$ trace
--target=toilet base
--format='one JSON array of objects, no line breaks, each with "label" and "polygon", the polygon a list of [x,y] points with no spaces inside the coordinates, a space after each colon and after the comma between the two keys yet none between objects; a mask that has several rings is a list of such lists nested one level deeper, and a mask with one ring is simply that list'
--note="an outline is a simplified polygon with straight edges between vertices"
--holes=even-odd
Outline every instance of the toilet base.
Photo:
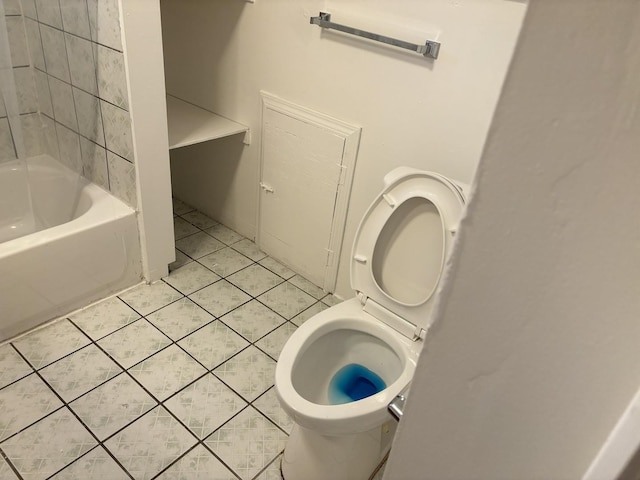
[{"label": "toilet base", "polygon": [[363,433],[339,436],[325,436],[295,424],[287,443],[282,460],[281,469],[284,480],[367,480],[390,449],[397,423],[392,420],[380,426]]}]

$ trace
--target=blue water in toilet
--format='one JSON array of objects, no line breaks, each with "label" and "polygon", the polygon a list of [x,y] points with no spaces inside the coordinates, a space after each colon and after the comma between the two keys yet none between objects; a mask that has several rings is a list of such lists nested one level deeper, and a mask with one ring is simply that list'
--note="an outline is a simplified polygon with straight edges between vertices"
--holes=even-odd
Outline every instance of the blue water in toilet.
[{"label": "blue water in toilet", "polygon": [[384,380],[375,373],[362,365],[356,364],[348,364],[340,369],[333,377],[330,382],[329,389],[329,400],[331,404],[341,404],[359,400],[375,394],[387,388]]}]

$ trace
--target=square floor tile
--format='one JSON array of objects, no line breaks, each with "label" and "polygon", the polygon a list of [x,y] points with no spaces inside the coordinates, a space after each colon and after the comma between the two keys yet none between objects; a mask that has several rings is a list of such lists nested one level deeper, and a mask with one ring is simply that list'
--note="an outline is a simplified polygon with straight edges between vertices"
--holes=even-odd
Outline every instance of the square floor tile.
[{"label": "square floor tile", "polygon": [[172,205],[174,214],[179,215],[183,215],[196,209],[194,209],[194,208],[183,201],[177,198],[173,197],[172,200]]},{"label": "square floor tile", "polygon": [[252,403],[255,408],[256,408],[282,429],[289,434],[293,426],[293,421],[281,407],[275,391],[275,387],[273,387]]},{"label": "square floor tile", "polygon": [[156,478],[159,480],[237,480],[236,476],[208,450],[202,445],[197,446],[159,476]]},{"label": "square floor tile", "polygon": [[252,264],[254,261],[229,247],[227,247],[205,256],[199,259],[199,262],[220,276],[225,277],[234,273]]},{"label": "square floor tile", "polygon": [[325,310],[330,307],[321,302],[317,302],[310,307],[300,313],[292,318],[291,317],[291,322],[298,326],[299,326],[318,313]]},{"label": "square floor tile", "polygon": [[204,232],[199,232],[176,241],[175,244],[178,249],[192,258],[197,259],[221,249],[226,246],[222,243]]},{"label": "square floor tile", "polygon": [[189,298],[213,315],[219,317],[234,309],[250,300],[250,296],[225,280],[221,280],[213,284],[200,290],[189,296]]},{"label": "square floor tile", "polygon": [[63,405],[59,399],[43,381],[36,374],[32,374],[0,390],[0,440],[6,438],[57,409]]},{"label": "square floor tile", "polygon": [[338,304],[342,301],[334,295],[330,294],[328,294],[322,298],[321,301],[326,305],[330,307]]},{"label": "square floor tile", "polygon": [[261,295],[258,299],[267,306],[287,319],[290,319],[304,310],[317,301],[314,298],[288,282],[286,282]]},{"label": "square floor tile", "polygon": [[163,279],[167,283],[183,294],[188,295],[219,280],[220,277],[199,263],[192,262],[172,271],[171,274]]},{"label": "square floor tile", "polygon": [[150,324],[147,320],[143,318],[101,339],[98,343],[110,356],[126,369],[160,350],[171,343],[171,340]]},{"label": "square floor tile", "polygon": [[207,372],[204,368],[176,345],[172,345],[148,358],[130,369],[129,373],[153,395],[162,401]]},{"label": "square floor tile", "polygon": [[0,388],[1,388],[33,372],[33,370],[29,365],[15,350],[10,344],[6,344],[0,347]]},{"label": "square floor tile", "polygon": [[191,258],[179,250],[175,249],[174,248],[175,252],[176,260],[169,265],[169,270],[172,271],[177,269],[184,265],[194,261]]},{"label": "square floor tile", "polygon": [[254,344],[273,358],[278,360],[280,353],[286,342],[297,328],[294,324],[287,322]]},{"label": "square floor tile", "polygon": [[289,279],[295,275],[294,271],[283,265],[271,257],[266,257],[258,262],[258,263],[268,269],[285,279]]},{"label": "square floor tile", "polygon": [[127,374],[123,373],[74,401],[69,406],[99,439],[103,440],[157,405],[156,401],[147,393]]},{"label": "square floor tile", "polygon": [[246,406],[246,402],[212,374],[208,374],[182,390],[163,404],[173,413],[195,434],[202,439],[218,428]]},{"label": "square floor tile", "polygon": [[122,372],[122,369],[98,348],[92,344],[48,366],[40,371],[41,375],[52,388],[67,402],[74,399]]},{"label": "square floor tile", "polygon": [[219,321],[215,321],[196,331],[178,342],[178,344],[207,368],[211,369],[217,366],[249,345],[246,340],[225,325]]},{"label": "square floor tile", "polygon": [[50,479],[55,480],[75,480],[79,479],[96,480],[125,480],[130,478],[108,453],[103,447],[98,446],[66,467]]},{"label": "square floor tile", "polygon": [[96,446],[97,442],[67,408],[63,408],[2,443],[2,449],[24,479],[44,479],[61,469]]},{"label": "square floor tile", "polygon": [[248,401],[252,401],[274,384],[276,362],[255,347],[250,346],[215,369],[213,373]]},{"label": "square floor tile", "polygon": [[0,456],[0,478],[4,480],[18,480],[19,478],[12,469],[3,457]]},{"label": "square floor tile", "polygon": [[243,239],[243,236],[228,228],[223,225],[219,224],[205,230],[209,234],[227,245],[230,245]]},{"label": "square floor tile", "polygon": [[181,215],[183,219],[199,228],[203,230],[213,227],[219,223],[204,214],[196,210]]},{"label": "square floor tile", "polygon": [[39,369],[58,359],[83,347],[90,343],[89,338],[85,335],[69,321],[65,319],[56,322],[44,328],[35,331],[13,342],[13,344],[29,362],[34,368]]},{"label": "square floor tile", "polygon": [[147,319],[165,334],[174,340],[177,340],[205,325],[216,318],[187,298],[183,298],[161,309],[148,316]]},{"label": "square floor tile", "polygon": [[197,227],[180,217],[174,217],[173,221],[174,223],[174,239],[177,240],[198,232],[201,231]]},{"label": "square floor tile", "polygon": [[79,327],[94,340],[96,340],[140,318],[139,314],[117,297],[112,297],[85,309],[69,317],[69,319]]},{"label": "square floor tile", "polygon": [[224,425],[205,440],[205,444],[209,447],[244,480],[248,480],[252,478],[264,468],[283,451],[288,436],[252,407],[249,407]]},{"label": "square floor tile", "polygon": [[229,313],[219,319],[251,342],[254,342],[286,321],[285,319],[268,308],[256,300],[252,300]]},{"label": "square floor tile", "polygon": [[254,479],[257,480],[282,480],[281,465],[282,455],[280,455],[270,463],[266,469],[261,472],[259,476]]},{"label": "square floor tile", "polygon": [[108,440],[105,445],[135,479],[150,479],[168,466],[196,443],[196,439],[181,425],[174,419],[164,407],[158,406]]},{"label": "square floor tile", "polygon": [[255,261],[258,261],[266,257],[266,254],[259,249],[254,242],[248,239],[243,239],[233,244],[232,248]]},{"label": "square floor tile", "polygon": [[183,296],[173,288],[161,281],[150,284],[143,284],[118,296],[130,306],[142,315],[145,316],[177,300]]},{"label": "square floor tile", "polygon": [[227,277],[227,280],[252,296],[257,296],[274,287],[279,284],[285,282],[282,278],[256,263]]},{"label": "square floor tile", "polygon": [[291,283],[318,300],[320,300],[328,294],[323,289],[306,279],[299,275],[296,275],[289,279],[290,284]]}]

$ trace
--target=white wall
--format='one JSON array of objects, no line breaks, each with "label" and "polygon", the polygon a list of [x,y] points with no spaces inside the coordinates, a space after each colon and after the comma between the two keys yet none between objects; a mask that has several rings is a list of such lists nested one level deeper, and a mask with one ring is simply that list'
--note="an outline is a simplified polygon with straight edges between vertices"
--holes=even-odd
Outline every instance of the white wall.
[{"label": "white wall", "polygon": [[[172,94],[252,127],[253,144],[244,147],[240,137],[172,151],[172,179],[175,193],[244,235],[255,236],[259,166],[260,89],[288,100],[363,127],[345,236],[337,292],[346,297],[353,295],[349,285],[348,254],[360,218],[381,187],[382,176],[399,164],[433,170],[464,182],[471,182],[525,9],[523,2],[504,0],[373,0],[258,0],[253,4],[235,0],[162,0],[162,13],[167,89]],[[420,43],[431,37],[442,42],[440,58],[431,62],[417,54],[326,31],[309,24],[309,17],[318,15],[320,10],[332,13],[334,21]]]},{"label": "white wall", "polygon": [[429,334],[384,478],[580,479],[640,384],[640,222],[640,165],[637,160],[640,149],[640,29],[640,2],[631,0],[609,3],[605,9],[599,0],[553,2],[532,0],[478,171],[476,192],[459,234],[451,271],[443,288],[433,330]]}]

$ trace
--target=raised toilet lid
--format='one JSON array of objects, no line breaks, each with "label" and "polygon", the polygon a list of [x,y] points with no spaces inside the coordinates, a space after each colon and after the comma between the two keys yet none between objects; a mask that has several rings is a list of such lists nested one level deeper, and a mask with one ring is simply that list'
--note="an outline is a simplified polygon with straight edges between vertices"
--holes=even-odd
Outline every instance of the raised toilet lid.
[{"label": "raised toilet lid", "polygon": [[433,295],[439,283],[445,261],[448,253],[464,207],[464,197],[460,188],[445,177],[438,174],[400,166],[384,177],[384,188],[368,209],[359,225],[354,242],[351,258],[351,285],[363,302],[365,310],[410,338],[422,337],[427,329],[433,304]]}]

